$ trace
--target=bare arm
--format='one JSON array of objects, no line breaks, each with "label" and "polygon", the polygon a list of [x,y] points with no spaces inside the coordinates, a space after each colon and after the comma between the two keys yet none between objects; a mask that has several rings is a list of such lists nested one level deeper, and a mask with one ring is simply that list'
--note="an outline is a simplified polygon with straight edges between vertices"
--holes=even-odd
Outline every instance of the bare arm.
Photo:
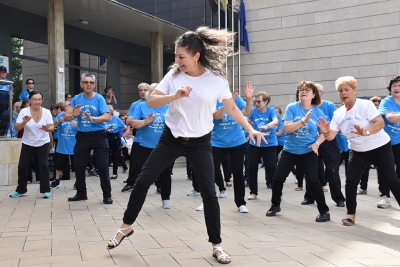
[{"label": "bare arm", "polygon": [[167,104],[175,100],[185,97],[189,97],[190,93],[192,90],[192,88],[188,86],[183,86],[179,87],[174,95],[166,95],[156,89],[150,94],[148,101],[148,106],[151,107],[159,107]]},{"label": "bare arm", "polygon": [[372,120],[370,121],[373,123],[371,127],[368,129],[364,129],[358,125],[355,124],[354,126],[356,130],[350,132],[363,136],[367,136],[367,133],[364,131],[367,130],[369,131],[371,135],[376,133],[383,129],[384,125],[384,122],[381,116],[379,115]]},{"label": "bare arm", "polygon": [[284,132],[287,133],[291,133],[295,131],[308,122],[310,118],[312,113],[312,109],[310,109],[307,113],[301,120],[296,122],[290,121],[285,121],[284,124]]},{"label": "bare arm", "polygon": [[225,113],[225,109],[224,107],[220,107],[222,108],[218,110],[213,113],[213,118],[216,120],[220,120]]},{"label": "bare arm", "polygon": [[283,130],[284,129],[279,129],[276,133],[277,138],[278,137],[282,136]]},{"label": "bare arm", "polygon": [[246,84],[245,91],[246,102],[246,106],[243,110],[242,108],[242,112],[245,116],[249,116],[251,114],[252,110],[252,101],[251,103],[253,93],[255,88],[252,84],[252,83],[248,81]]},{"label": "bare arm", "polygon": [[318,119],[318,126],[320,129],[320,131],[326,140],[330,141],[334,139],[338,132],[330,129],[330,123],[326,122],[326,120],[322,117]]},{"label": "bare arm", "polygon": [[400,122],[400,114],[397,114],[393,112],[389,112],[385,114],[386,119],[390,122],[392,123],[396,123]]}]

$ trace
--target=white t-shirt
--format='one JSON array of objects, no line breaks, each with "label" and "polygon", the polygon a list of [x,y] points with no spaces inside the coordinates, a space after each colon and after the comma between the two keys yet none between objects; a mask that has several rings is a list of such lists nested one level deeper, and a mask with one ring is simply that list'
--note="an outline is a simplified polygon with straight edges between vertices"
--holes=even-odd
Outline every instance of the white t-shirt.
[{"label": "white t-shirt", "polygon": [[[37,124],[32,117],[24,127],[24,131],[22,139],[22,143],[31,146],[35,147],[39,147],[51,141],[50,140],[49,133],[41,129],[42,125],[53,124],[53,120],[49,109],[42,108],[42,116],[39,122]],[[30,107],[21,109],[16,121],[18,123],[23,123],[23,116],[31,116]]]},{"label": "white t-shirt", "polygon": [[156,89],[166,95],[176,94],[177,89],[181,86],[188,86],[192,88],[190,95],[170,102],[168,110],[165,118],[166,124],[171,130],[174,137],[200,137],[210,132],[213,128],[213,114],[216,110],[216,103],[224,99],[228,99],[232,97],[227,80],[221,77],[216,75],[207,69],[204,74],[198,77],[192,77],[183,72],[179,73],[177,76],[173,77],[173,72],[171,69],[165,76]]},{"label": "white t-shirt", "polygon": [[349,140],[349,148],[358,152],[363,152],[372,150],[388,143],[391,139],[383,129],[378,132],[369,136],[362,136],[349,132],[355,129],[354,124],[358,125],[364,129],[368,129],[374,124],[370,121],[380,115],[379,112],[371,101],[357,98],[353,107],[348,112],[344,105],[335,111],[329,127],[335,131],[341,131],[344,136]]}]

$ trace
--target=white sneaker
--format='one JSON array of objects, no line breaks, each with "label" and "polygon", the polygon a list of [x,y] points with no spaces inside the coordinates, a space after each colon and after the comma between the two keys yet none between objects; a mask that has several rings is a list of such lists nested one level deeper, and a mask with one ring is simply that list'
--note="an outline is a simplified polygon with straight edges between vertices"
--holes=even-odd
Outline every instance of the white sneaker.
[{"label": "white sneaker", "polygon": [[162,201],[163,205],[162,207],[165,209],[171,209],[172,205],[171,206],[171,201],[169,200],[164,200]]},{"label": "white sneaker", "polygon": [[198,207],[197,206],[196,211],[203,211],[204,209],[203,203]]},{"label": "white sneaker", "polygon": [[248,196],[248,200],[253,200],[257,199],[257,195],[253,194],[251,194]]},{"label": "white sneaker", "polygon": [[219,192],[221,193],[220,194],[219,197],[222,198],[226,198],[227,196],[226,192],[227,191],[223,190]]},{"label": "white sneaker", "polygon": [[390,199],[385,196],[381,198],[378,202],[377,207],[380,208],[389,208],[391,207],[390,200]]},{"label": "white sneaker", "polygon": [[196,191],[197,190],[194,190],[190,191],[188,194],[187,192],[187,196],[196,196],[200,195],[200,192]]},{"label": "white sneaker", "polygon": [[240,213],[248,213],[249,211],[245,205],[241,205],[238,209]]}]

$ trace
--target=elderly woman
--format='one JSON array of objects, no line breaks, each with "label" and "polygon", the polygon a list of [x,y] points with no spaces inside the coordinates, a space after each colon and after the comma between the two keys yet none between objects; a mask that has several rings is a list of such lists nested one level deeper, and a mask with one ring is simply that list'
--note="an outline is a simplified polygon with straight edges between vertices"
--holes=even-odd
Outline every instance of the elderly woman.
[{"label": "elderly woman", "polygon": [[324,193],[317,176],[318,162],[318,149],[321,143],[325,140],[323,135],[319,133],[317,122],[319,118],[326,116],[317,106],[321,104],[321,99],[316,86],[313,82],[307,81],[303,81],[298,84],[296,92],[296,102],[292,103],[287,106],[285,114],[282,120],[284,121],[284,131],[287,133],[282,154],[275,173],[272,191],[272,205],[265,216],[275,216],[277,212],[281,211],[280,207],[283,185],[290,172],[295,165],[300,163],[303,167],[305,174],[305,179],[318,206],[319,214],[316,218],[316,222],[325,222],[330,220],[329,209],[325,202]]},{"label": "elderly woman", "polygon": [[38,164],[40,171],[40,193],[43,193],[43,198],[47,199],[51,197],[49,183],[48,156],[50,148],[50,137],[49,132],[53,132],[54,128],[52,117],[49,110],[41,107],[43,100],[43,96],[40,92],[32,91],[29,96],[30,107],[21,110],[16,121],[15,130],[18,131],[24,128],[24,134],[22,138],[22,144],[18,168],[18,185],[16,191],[10,194],[10,197],[20,197],[28,195],[27,187],[28,171],[30,162],[34,155],[36,155],[38,160]]},{"label": "elderly woman", "polygon": [[119,156],[121,144],[120,128],[125,131],[124,135],[129,133],[130,128],[124,124],[120,118],[113,115],[114,113],[114,109],[112,105],[108,105],[110,120],[105,123],[105,127],[107,134],[107,138],[109,146],[111,153],[111,157],[113,165],[113,175],[109,179],[117,179],[118,175],[117,173],[118,169]]},{"label": "elderly woman", "polygon": [[346,194],[347,214],[342,223],[347,226],[352,226],[355,222],[357,201],[356,203],[357,189],[362,174],[372,160],[377,167],[378,177],[386,183],[398,202],[400,201],[400,182],[396,175],[394,167],[395,164],[389,135],[383,129],[384,125],[384,121],[375,106],[371,101],[356,98],[357,82],[353,77],[348,76],[338,78],[335,82],[335,86],[339,94],[340,100],[345,104],[336,110],[330,124],[322,118],[319,119],[319,126],[327,140],[334,139],[339,130],[348,139],[350,148],[345,190]]},{"label": "elderly woman", "polygon": [[12,124],[12,137],[17,137],[18,133],[19,132],[15,130],[14,126],[16,122],[18,115],[21,109],[21,102],[19,101],[14,104],[14,108]]}]

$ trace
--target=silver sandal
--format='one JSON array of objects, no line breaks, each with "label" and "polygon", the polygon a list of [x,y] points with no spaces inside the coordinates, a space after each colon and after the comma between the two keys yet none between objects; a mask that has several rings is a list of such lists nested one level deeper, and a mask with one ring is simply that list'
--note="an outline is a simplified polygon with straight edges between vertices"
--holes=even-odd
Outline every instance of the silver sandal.
[{"label": "silver sandal", "polygon": [[[106,249],[109,250],[113,249],[119,246],[120,244],[124,239],[125,238],[131,236],[134,232],[133,228],[132,231],[127,234],[125,234],[121,231],[129,230],[127,229],[131,228],[131,225],[126,228],[119,228],[117,232],[114,237],[111,238],[110,241],[111,242],[113,243],[113,246],[107,245]],[[119,242],[116,238],[119,233],[123,236]]]},{"label": "silver sandal", "polygon": [[[213,249],[215,249],[213,252],[213,257],[215,257],[217,259],[218,263],[224,264],[228,264],[232,262],[231,261],[227,262],[223,262],[220,260],[225,259],[229,259],[229,260],[231,259],[229,255],[224,252],[221,246],[213,246]],[[220,254],[217,258],[216,253],[218,250],[220,253]]]}]

